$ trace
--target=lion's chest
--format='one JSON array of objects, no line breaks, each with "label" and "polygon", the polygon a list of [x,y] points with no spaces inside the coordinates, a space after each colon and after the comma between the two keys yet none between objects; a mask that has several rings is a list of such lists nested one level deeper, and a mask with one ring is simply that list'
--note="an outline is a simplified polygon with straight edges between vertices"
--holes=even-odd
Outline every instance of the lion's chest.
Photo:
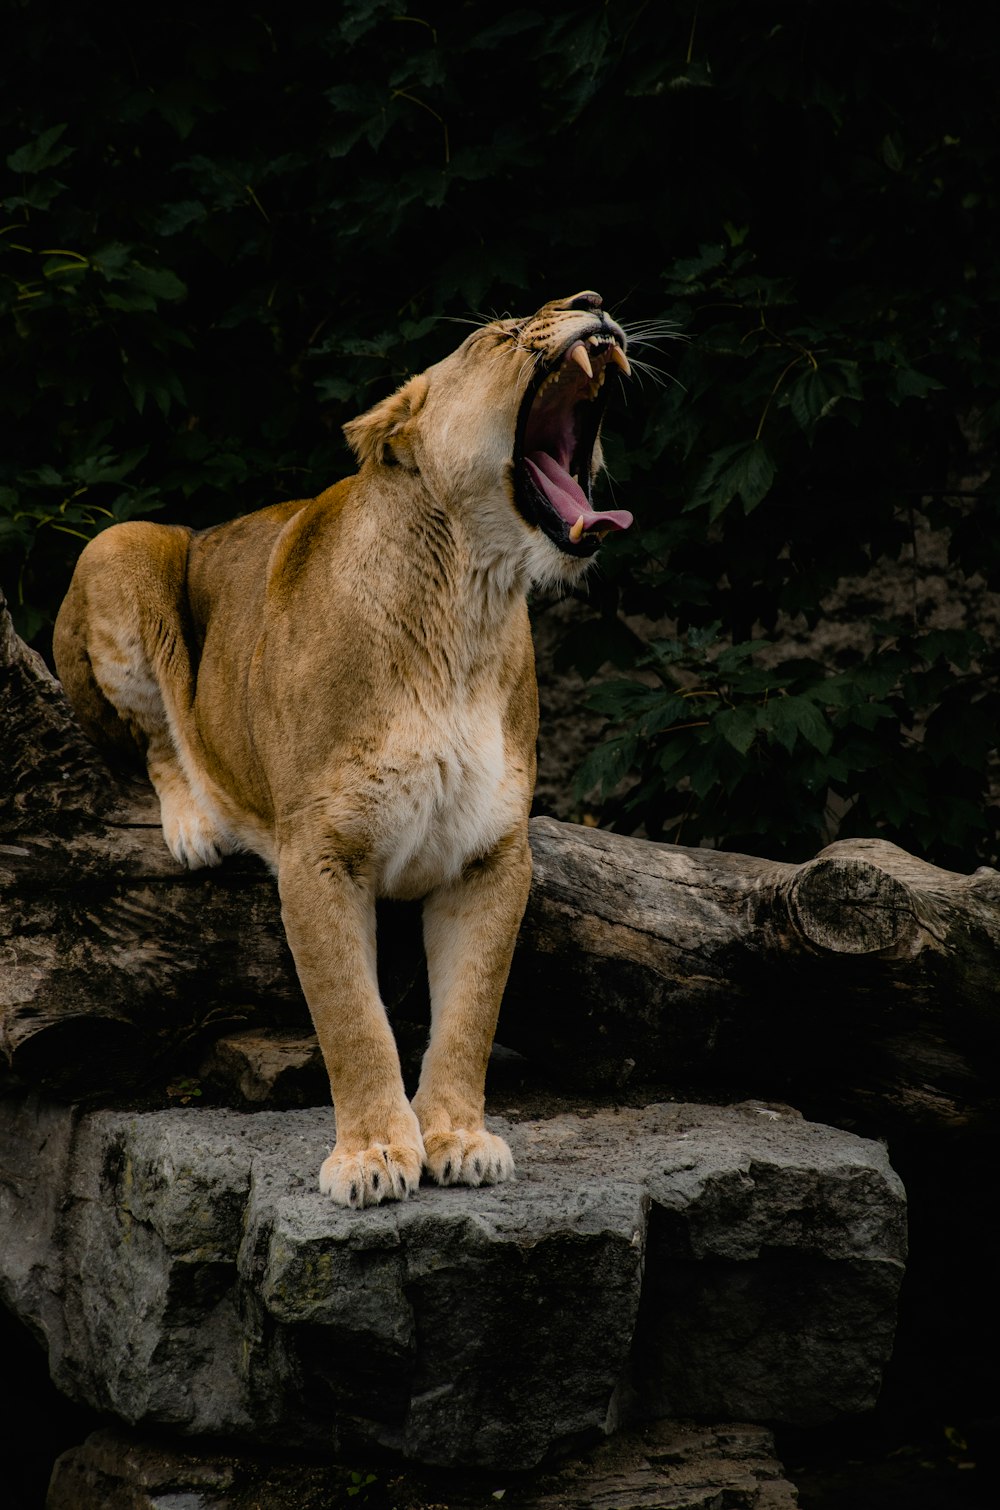
[{"label": "lion's chest", "polygon": [[410,719],[388,737],[370,790],[378,794],[374,855],[379,893],[389,896],[414,898],[458,877],[467,862],[485,854],[520,821],[525,809],[526,770],[506,749],[498,711],[470,709],[438,719]]}]

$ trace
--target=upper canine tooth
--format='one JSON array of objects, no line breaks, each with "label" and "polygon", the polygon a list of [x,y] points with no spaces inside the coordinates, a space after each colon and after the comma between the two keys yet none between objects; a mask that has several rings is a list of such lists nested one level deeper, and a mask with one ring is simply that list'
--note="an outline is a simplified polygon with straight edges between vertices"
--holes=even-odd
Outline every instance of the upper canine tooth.
[{"label": "upper canine tooth", "polygon": [[578,341],[571,349],[568,354],[569,358],[575,361],[588,378],[593,378],[593,369],[584,345],[582,341]]},{"label": "upper canine tooth", "polygon": [[625,354],[617,344],[613,344],[610,350],[610,360],[618,366],[625,376],[630,376],[631,370],[630,364]]},{"label": "upper canine tooth", "polygon": [[584,516],[581,514],[569,531],[569,539],[575,543],[579,541],[583,532],[584,526]]}]

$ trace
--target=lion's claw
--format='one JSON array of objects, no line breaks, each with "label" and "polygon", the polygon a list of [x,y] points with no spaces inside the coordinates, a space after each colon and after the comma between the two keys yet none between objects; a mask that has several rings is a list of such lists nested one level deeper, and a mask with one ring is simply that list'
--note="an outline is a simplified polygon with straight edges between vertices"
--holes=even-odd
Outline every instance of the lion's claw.
[{"label": "lion's claw", "polygon": [[388,1200],[405,1199],[419,1182],[421,1163],[420,1150],[400,1145],[375,1145],[356,1153],[341,1153],[335,1148],[321,1166],[319,1181],[320,1191],[338,1204],[355,1208],[376,1205]]},{"label": "lion's claw", "polygon": [[424,1167],[438,1184],[475,1186],[498,1183],[514,1177],[514,1162],[509,1147],[502,1138],[483,1129],[472,1131],[458,1128],[424,1135],[425,1154]]}]

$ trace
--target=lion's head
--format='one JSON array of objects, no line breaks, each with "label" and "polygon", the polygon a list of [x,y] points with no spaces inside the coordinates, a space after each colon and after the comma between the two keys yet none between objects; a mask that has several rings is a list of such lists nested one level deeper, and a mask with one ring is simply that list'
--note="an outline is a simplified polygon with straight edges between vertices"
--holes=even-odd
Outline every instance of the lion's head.
[{"label": "lion's head", "polygon": [[608,532],[627,529],[633,517],[623,510],[595,511],[592,505],[592,484],[602,464],[599,436],[607,376],[629,375],[625,333],[603,310],[600,295],[587,291],[546,304],[530,318],[494,320],[475,330],[452,355],[407,382],[398,391],[344,428],[363,467],[399,466],[419,476],[432,497],[470,514],[487,551],[518,558],[533,581],[556,581],[579,576]]}]

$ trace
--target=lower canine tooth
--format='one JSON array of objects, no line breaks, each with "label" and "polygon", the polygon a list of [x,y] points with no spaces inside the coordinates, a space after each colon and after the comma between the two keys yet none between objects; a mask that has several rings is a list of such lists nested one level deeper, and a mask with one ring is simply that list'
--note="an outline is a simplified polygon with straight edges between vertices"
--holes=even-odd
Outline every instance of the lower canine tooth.
[{"label": "lower canine tooth", "polygon": [[569,531],[569,539],[575,543],[578,542],[582,535],[584,527],[584,518],[582,513]]}]

